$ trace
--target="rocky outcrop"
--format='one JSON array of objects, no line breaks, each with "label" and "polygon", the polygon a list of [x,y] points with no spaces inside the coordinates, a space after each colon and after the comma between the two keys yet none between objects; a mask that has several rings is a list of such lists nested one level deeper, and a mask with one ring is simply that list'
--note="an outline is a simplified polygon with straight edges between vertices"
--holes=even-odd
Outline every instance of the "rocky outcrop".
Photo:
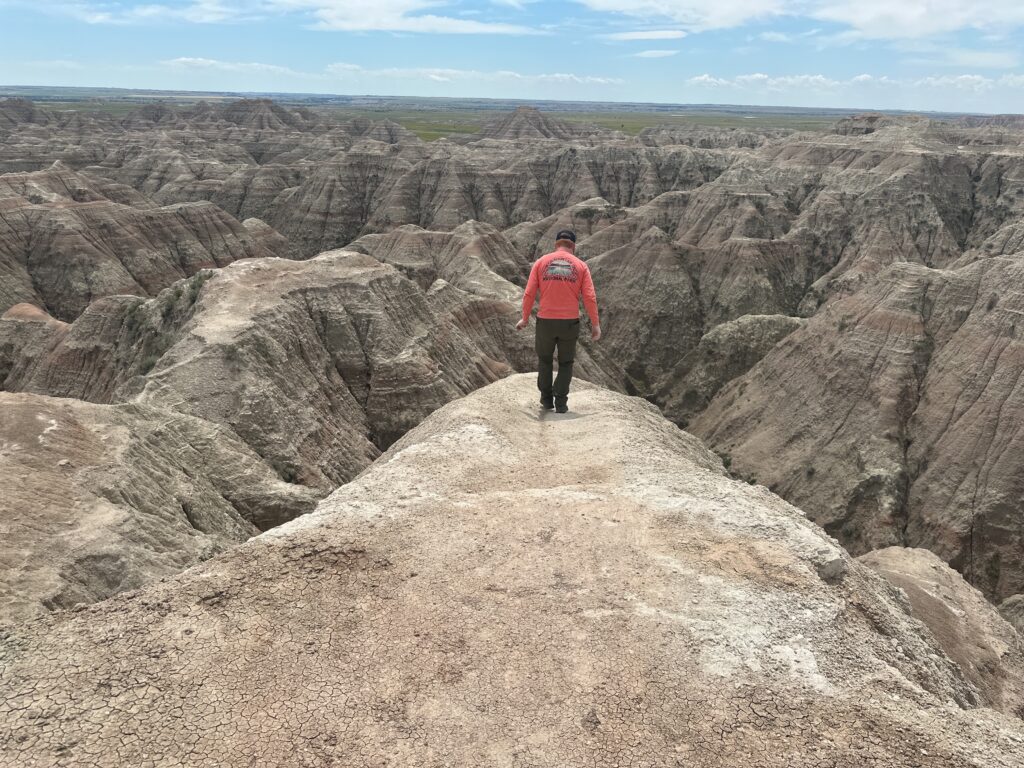
[{"label": "rocky outcrop", "polygon": [[687,125],[661,126],[645,128],[638,133],[638,139],[643,145],[660,147],[681,145],[700,148],[713,149],[739,148],[756,149],[772,141],[777,141],[795,133],[787,129],[771,129],[749,130],[738,128],[725,128],[693,124]]},{"label": "rocky outcrop", "polygon": [[983,705],[1024,719],[1024,641],[1018,633],[980,593],[965,582],[960,575],[927,550],[892,547],[869,553],[858,558],[907,594],[915,617],[926,625],[949,658],[957,663],[966,678],[978,689]]},{"label": "rocky outcrop", "polygon": [[567,207],[554,214],[535,221],[524,222],[505,230],[505,234],[517,252],[523,254],[530,263],[554,249],[555,235],[562,230],[568,229],[576,233],[578,240],[577,254],[582,258],[586,258],[588,253],[596,255],[608,249],[601,247],[590,249],[585,244],[596,234],[626,218],[628,212],[620,206],[612,204],[600,197],[595,197]]},{"label": "rocky outcrop", "polygon": [[15,98],[0,100],[0,130],[11,130],[27,124],[44,125],[52,121],[52,116],[45,110],[40,109],[31,100]]},{"label": "rocky outcrop", "polygon": [[663,231],[653,228],[630,244],[589,259],[588,263],[595,285],[600,287],[600,309],[602,313],[603,342],[610,354],[630,377],[635,389],[642,392],[683,354],[698,344],[704,325],[699,289],[688,270],[686,249],[673,243]]},{"label": "rocky outcrop", "polygon": [[748,373],[725,387],[690,427],[720,453],[730,456],[734,470],[763,482],[805,510],[856,553],[892,545],[927,547],[959,570],[970,582],[996,601],[1021,591],[1024,580],[1019,557],[1024,523],[1014,502],[1024,491],[1018,467],[1020,450],[1015,414],[1021,409],[1019,333],[1020,294],[1011,287],[1024,281],[1020,259],[990,258],[954,271],[932,270],[915,264],[892,267],[867,288],[815,315],[804,327],[788,336]]},{"label": "rocky outcrop", "polygon": [[372,258],[354,253],[302,263],[254,260],[242,274],[204,272],[147,302],[126,296],[94,302],[71,326],[28,304],[17,305],[0,318],[0,381],[3,389],[55,394],[72,399],[0,393],[0,443],[5,477],[18,478],[19,488],[0,503],[14,545],[0,580],[0,624],[80,602],[87,603],[181,570],[266,528],[307,512],[319,498],[366,467],[386,445],[442,403],[511,370],[506,359],[523,366],[529,359],[526,335],[491,338],[494,332],[514,336],[514,308],[461,293],[458,297],[424,296],[415,286]]},{"label": "rocky outcrop", "polygon": [[455,765],[489,765],[518,760],[566,765],[615,765],[624,761],[730,767],[780,763],[799,768],[846,764],[925,768],[967,765],[1012,768],[1024,760],[1021,722],[973,705],[979,694],[886,581],[847,555],[789,505],[764,490],[728,479],[716,458],[642,402],[581,386],[575,418],[540,414],[532,405],[533,382],[522,376],[505,380],[444,408],[394,446],[372,469],[325,500],[316,512],[160,583],[80,611],[17,626],[0,639],[0,760],[16,764],[127,764],[157,753],[164,764],[253,762],[285,766],[320,763],[429,765],[438,754]]},{"label": "rocky outcrop", "polygon": [[[873,115],[842,121],[831,131],[798,133],[760,129],[653,128],[636,137],[586,129],[525,109],[488,128],[494,135],[425,143],[392,123],[249,100],[184,107],[147,106],[126,117],[83,110],[60,112],[9,103],[0,124],[0,171],[33,171],[0,177],[0,203],[14,247],[0,281],[0,307],[31,301],[62,321],[88,315],[69,327],[22,308],[0,326],[0,374],[11,388],[118,403],[154,389],[165,353],[185,342],[201,278],[150,304],[99,296],[128,292],[152,297],[178,278],[246,256],[310,257],[345,244],[394,268],[409,284],[372,302],[409,301],[431,332],[401,349],[453,336],[458,362],[484,371],[467,383],[445,371],[424,385],[425,370],[446,368],[441,345],[397,392],[428,390],[410,414],[365,416],[365,402],[345,417],[343,449],[317,416],[269,440],[284,451],[244,439],[281,470],[325,491],[358,470],[431,408],[492,379],[492,373],[531,368],[530,334],[511,331],[518,291],[531,260],[550,249],[555,231],[570,226],[598,278],[607,338],[598,345],[582,344],[580,366],[590,378],[649,397],[678,423],[694,423],[743,477],[763,480],[801,506],[855,551],[901,544],[929,547],[995,600],[1024,590],[1018,552],[1022,535],[1014,471],[1021,454],[1008,424],[1015,406],[1015,262],[1024,248],[1024,149],[1013,119],[948,121]],[[341,385],[311,374],[293,391],[288,384],[265,385],[272,367],[254,364],[241,393],[308,398],[316,414],[348,409]],[[232,380],[224,351],[197,342],[180,374],[210,359],[212,375]],[[297,325],[246,333],[288,346],[319,324],[298,309]],[[185,411],[204,399],[197,385],[183,383],[157,405]],[[322,362],[365,352],[362,338],[341,352],[318,341],[309,357]],[[253,413],[228,409],[212,418],[222,425],[258,421]],[[239,352],[253,362],[264,355],[262,344]],[[404,326],[387,320],[385,338]]]},{"label": "rocky outcrop", "polygon": [[282,481],[271,469],[226,429],[181,413],[140,405],[107,406],[27,394],[0,393],[0,471],[6,482],[0,501],[1,530],[5,544],[0,560],[0,626],[80,603],[91,603],[181,570],[243,541],[254,534],[311,510],[320,494]]},{"label": "rocky outcrop", "polygon": [[22,198],[33,204],[58,203],[62,204],[107,201],[142,209],[157,207],[149,199],[129,186],[116,183],[104,178],[74,171],[58,160],[47,170],[27,173],[12,173],[0,175],[0,199],[13,198]]},{"label": "rocky outcrop", "polygon": [[834,132],[841,135],[850,136],[868,135],[882,129],[897,126],[920,126],[928,124],[928,119],[921,116],[911,115],[896,116],[879,113],[864,113],[839,119],[832,128]]},{"label": "rocky outcrop", "polygon": [[316,114],[306,109],[290,109],[267,99],[244,99],[228,103],[213,110],[206,110],[201,107],[184,112],[184,116],[192,122],[210,122],[225,121],[246,129],[264,131],[276,131],[284,129],[301,130],[315,126],[318,122]]}]

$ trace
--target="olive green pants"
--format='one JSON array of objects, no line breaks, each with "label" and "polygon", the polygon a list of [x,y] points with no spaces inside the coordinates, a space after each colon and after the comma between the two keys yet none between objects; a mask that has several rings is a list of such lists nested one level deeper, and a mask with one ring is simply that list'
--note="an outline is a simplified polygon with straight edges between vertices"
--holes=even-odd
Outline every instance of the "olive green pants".
[{"label": "olive green pants", "polygon": [[[537,318],[536,327],[535,346],[538,358],[538,387],[543,397],[567,398],[573,373],[574,358],[580,330],[580,319],[562,320]],[[553,382],[553,361],[557,350],[558,373]]]}]

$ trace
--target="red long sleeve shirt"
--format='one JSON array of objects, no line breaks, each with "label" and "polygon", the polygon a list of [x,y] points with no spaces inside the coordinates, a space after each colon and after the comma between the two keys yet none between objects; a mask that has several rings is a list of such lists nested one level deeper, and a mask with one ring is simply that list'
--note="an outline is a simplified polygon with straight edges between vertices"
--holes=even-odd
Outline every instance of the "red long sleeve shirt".
[{"label": "red long sleeve shirt", "polygon": [[597,299],[589,268],[586,263],[567,250],[560,249],[539,258],[533,265],[523,300],[523,320],[528,321],[539,290],[540,296],[540,306],[538,317],[544,319],[578,319],[580,315],[579,305],[581,297],[592,325],[599,326]]}]

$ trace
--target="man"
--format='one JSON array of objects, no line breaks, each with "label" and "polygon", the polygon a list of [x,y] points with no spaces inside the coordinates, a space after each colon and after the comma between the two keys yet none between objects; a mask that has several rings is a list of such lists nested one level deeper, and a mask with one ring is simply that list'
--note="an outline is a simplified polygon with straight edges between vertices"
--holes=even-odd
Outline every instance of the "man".
[{"label": "man", "polygon": [[[596,294],[588,266],[574,255],[576,242],[575,232],[563,230],[556,235],[556,250],[541,257],[533,265],[523,300],[522,318],[516,327],[521,330],[527,327],[538,291],[540,295],[540,307],[537,318],[535,344],[539,362],[538,385],[542,407],[547,410],[554,408],[557,413],[567,413],[567,403],[580,324],[579,303],[582,298],[591,322],[591,337],[595,342],[601,337]],[[556,351],[559,368],[557,378],[553,381],[553,357]]]}]

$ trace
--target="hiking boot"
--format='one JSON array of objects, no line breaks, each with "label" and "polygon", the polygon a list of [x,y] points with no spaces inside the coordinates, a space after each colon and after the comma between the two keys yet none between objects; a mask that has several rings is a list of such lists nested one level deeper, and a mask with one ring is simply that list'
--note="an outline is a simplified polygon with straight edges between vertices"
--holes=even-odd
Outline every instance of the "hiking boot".
[{"label": "hiking boot", "polygon": [[560,397],[555,399],[555,407],[556,413],[564,414],[568,412],[567,398]]},{"label": "hiking boot", "polygon": [[554,409],[555,405],[553,396],[549,395],[541,395],[540,400],[541,407],[546,410],[550,410]]}]

